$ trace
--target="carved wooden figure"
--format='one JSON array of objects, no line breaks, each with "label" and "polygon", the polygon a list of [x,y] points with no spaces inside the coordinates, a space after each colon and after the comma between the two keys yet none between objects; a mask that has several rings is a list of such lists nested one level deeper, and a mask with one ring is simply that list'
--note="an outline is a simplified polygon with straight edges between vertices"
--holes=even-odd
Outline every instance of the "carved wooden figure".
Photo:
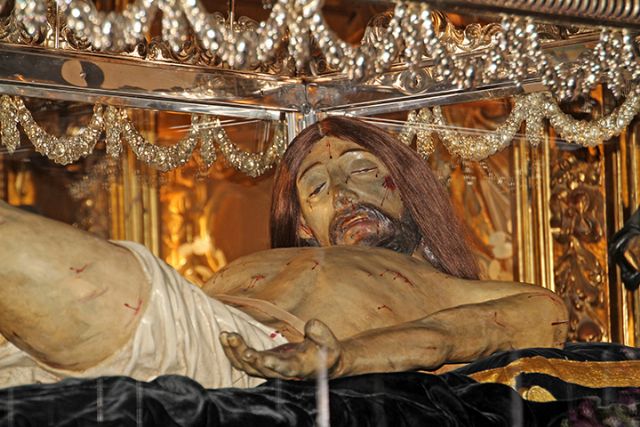
[{"label": "carved wooden figure", "polygon": [[317,354],[323,346],[327,351],[327,367],[332,377],[366,373],[438,368],[446,364],[471,361],[499,350],[537,346],[560,347],[565,341],[568,319],[563,302],[551,292],[533,285],[477,280],[477,272],[446,195],[420,157],[380,129],[353,119],[329,118],[304,130],[292,144],[277,172],[272,211],[272,249],[241,258],[219,272],[201,291],[139,245],[123,242],[112,244],[67,226],[0,204],[0,332],[12,343],[0,351],[0,380],[5,385],[36,380],[51,381],[68,375],[85,376],[123,374],[146,380],[161,374],[186,374],[208,387],[255,385],[254,377],[308,378],[317,370]]}]

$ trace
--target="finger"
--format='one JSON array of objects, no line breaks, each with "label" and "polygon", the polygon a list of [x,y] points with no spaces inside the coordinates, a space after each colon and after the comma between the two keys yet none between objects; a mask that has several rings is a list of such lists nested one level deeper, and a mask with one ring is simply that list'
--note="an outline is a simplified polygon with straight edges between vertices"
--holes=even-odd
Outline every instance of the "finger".
[{"label": "finger", "polygon": [[[331,377],[340,372],[343,368],[341,364],[342,350],[341,343],[326,324],[317,319],[310,319],[305,325],[305,336],[309,341],[314,343],[318,347],[326,349],[324,363]],[[315,361],[314,369],[310,371],[309,375],[316,371],[318,364],[317,358]],[[313,357],[319,357],[319,353],[315,352]]]},{"label": "finger", "polygon": [[237,369],[242,370],[242,363],[237,358],[235,353],[228,340],[228,333],[222,332],[219,337],[225,355],[230,362],[233,367]]},{"label": "finger", "polygon": [[[222,344],[225,354],[235,368],[239,370],[244,371],[249,375],[267,378],[272,378],[287,379],[288,377],[265,366],[263,362],[263,353],[255,351],[254,349],[248,347],[241,336],[237,334],[223,332],[220,336],[220,340]],[[244,355],[242,352],[244,349]]]},{"label": "finger", "polygon": [[317,319],[310,319],[305,325],[305,336],[317,344],[332,349],[338,347],[338,340],[328,326],[321,321]]},{"label": "finger", "polygon": [[244,371],[248,374],[254,376],[261,376],[261,373],[255,368],[254,364],[257,356],[257,352],[246,344],[244,340],[240,335],[236,335],[235,337],[231,335],[230,339],[232,343],[232,348],[234,353],[236,357],[240,362]]},{"label": "finger", "polygon": [[[230,333],[227,336],[228,347],[231,354],[230,360],[234,360],[237,364],[236,368],[241,370],[252,376],[256,376],[261,377],[260,372],[253,367],[251,362],[254,360],[254,356],[255,350],[249,348],[240,334]],[[253,351],[253,353],[247,351],[249,350]]]},{"label": "finger", "polygon": [[254,350],[249,348],[244,350],[240,355],[242,362],[243,370],[250,375],[260,377],[265,377],[258,367],[260,365],[257,363],[258,357],[258,353]]}]

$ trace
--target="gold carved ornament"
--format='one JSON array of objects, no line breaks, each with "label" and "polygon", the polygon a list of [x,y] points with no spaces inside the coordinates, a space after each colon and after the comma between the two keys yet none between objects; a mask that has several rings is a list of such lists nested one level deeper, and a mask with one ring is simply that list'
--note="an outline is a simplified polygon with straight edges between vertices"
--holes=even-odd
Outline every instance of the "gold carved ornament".
[{"label": "gold carved ornament", "polygon": [[[495,368],[474,373],[468,376],[481,383],[497,383],[504,384],[516,389],[518,377],[523,374],[531,373],[551,375],[565,382],[593,388],[614,387],[637,387],[637,379],[640,374],[640,361],[636,360],[618,361],[579,361],[549,358],[534,356],[516,360],[503,367]],[[552,394],[540,387],[533,390],[521,390],[524,398],[535,401],[546,401],[555,400]]]}]

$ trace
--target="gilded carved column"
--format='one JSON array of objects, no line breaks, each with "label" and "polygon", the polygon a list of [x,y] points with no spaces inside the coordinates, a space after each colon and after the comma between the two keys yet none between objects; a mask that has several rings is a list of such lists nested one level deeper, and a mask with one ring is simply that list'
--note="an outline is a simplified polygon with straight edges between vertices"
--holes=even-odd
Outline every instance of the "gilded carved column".
[{"label": "gilded carved column", "polygon": [[[120,158],[121,175],[119,179],[111,182],[110,188],[111,234],[112,238],[130,240],[142,243],[156,255],[160,255],[160,220],[158,188],[158,171],[140,163],[130,149],[125,149]],[[131,111],[130,116],[146,140],[152,143],[156,143],[156,112],[146,111]]]},{"label": "gilded carved column", "polygon": [[603,160],[604,148],[600,146],[592,149],[552,150],[551,159],[551,176],[550,219],[553,232],[554,279],[556,292],[563,297],[570,311],[570,323],[569,340],[574,341],[594,341],[609,340],[611,336],[609,316],[609,297],[607,267],[607,244],[605,236],[604,164]]},{"label": "gilded carved column", "polygon": [[5,156],[1,154],[0,155],[0,200],[7,200],[6,187],[6,182],[5,161]]},{"label": "gilded carved column", "polygon": [[[630,127],[629,137],[627,163],[627,175],[629,178],[629,200],[630,214],[635,209],[640,209],[640,125],[637,121],[631,129]],[[627,345],[637,346],[640,341],[640,292],[636,291],[632,293],[627,291],[625,294],[627,297],[627,305],[624,309],[624,313],[627,321],[626,325],[629,337]]]},{"label": "gilded carved column", "polygon": [[516,243],[517,265],[517,280],[528,283],[532,283],[546,288],[555,291],[555,283],[553,275],[554,267],[554,261],[552,253],[552,239],[549,215],[550,183],[550,156],[549,137],[539,147],[532,147],[526,139],[513,142],[513,172],[515,181],[514,192],[515,220],[514,239]]}]

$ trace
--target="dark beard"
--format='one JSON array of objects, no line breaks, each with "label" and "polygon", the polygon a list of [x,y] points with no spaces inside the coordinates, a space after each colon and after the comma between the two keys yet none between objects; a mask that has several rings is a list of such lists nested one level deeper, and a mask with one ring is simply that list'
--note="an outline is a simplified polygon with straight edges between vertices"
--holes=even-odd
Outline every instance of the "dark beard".
[{"label": "dark beard", "polygon": [[[337,213],[332,220],[329,229],[329,237],[332,245],[352,245],[386,248],[401,253],[411,255],[416,249],[421,239],[420,231],[409,212],[404,212],[399,219],[392,218],[375,206],[363,203],[359,203]],[[355,243],[350,243],[352,237],[349,223],[357,218],[362,218],[375,225],[375,232],[370,232],[358,237]]]}]

